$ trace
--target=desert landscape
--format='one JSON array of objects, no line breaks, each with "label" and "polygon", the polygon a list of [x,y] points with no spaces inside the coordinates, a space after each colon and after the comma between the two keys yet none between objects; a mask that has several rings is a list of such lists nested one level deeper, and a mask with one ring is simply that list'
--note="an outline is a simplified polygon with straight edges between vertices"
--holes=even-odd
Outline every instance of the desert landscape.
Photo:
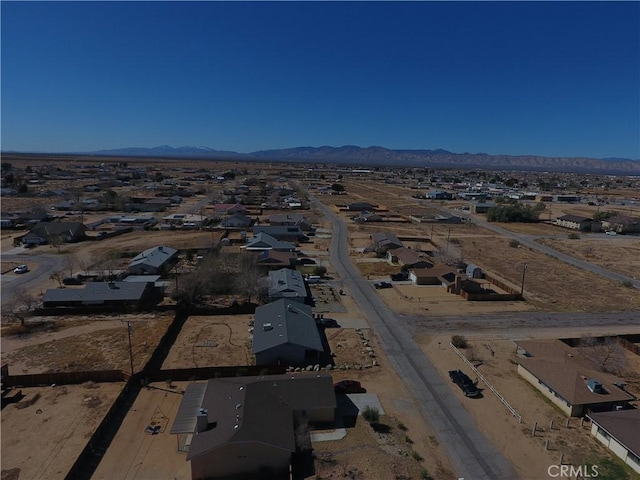
[{"label": "desert landscape", "polygon": [[[2,418],[2,480],[37,478],[132,478],[192,478],[189,463],[170,430],[188,384],[206,380],[202,375],[241,375],[258,366],[252,348],[256,305],[268,303],[266,283],[270,267],[253,276],[253,268],[233,264],[247,255],[247,230],[218,227],[230,214],[215,214],[215,205],[247,203],[247,215],[263,226],[273,214],[303,214],[314,226],[307,240],[297,245],[296,257],[311,261],[294,267],[304,276],[314,315],[336,324],[317,327],[328,359],[308,368],[330,372],[335,383],[354,379],[375,397],[385,412],[374,422],[360,416],[343,431],[339,415],[335,426],[312,431],[312,468],[299,468],[293,478],[341,479],[453,478],[458,467],[450,458],[451,448],[423,411],[439,407],[422,404],[387,352],[387,340],[372,326],[367,299],[376,298],[398,317],[398,329],[405,327],[439,376],[438,386],[469,415],[473,425],[508,459],[521,479],[547,478],[547,467],[559,463],[600,465],[600,479],[640,478],[589,434],[590,423],[567,417],[517,374],[517,340],[593,337],[634,339],[640,305],[635,274],[640,256],[640,238],[636,235],[606,235],[602,232],[573,232],[553,224],[562,215],[593,215],[606,208],[634,216],[633,189],[606,193],[611,200],[625,199],[626,205],[548,204],[538,223],[488,223],[485,215],[467,211],[469,202],[456,198],[448,202],[415,197],[444,187],[417,182],[418,171],[406,170],[402,182],[382,183],[398,175],[394,169],[367,174],[295,165],[202,162],[185,166],[181,161],[126,159],[153,179],[160,170],[165,178],[185,179],[197,193],[154,214],[154,225],[97,240],[98,230],[87,230],[88,240],[24,248],[19,243],[28,230],[2,228],[2,355],[4,387]],[[178,251],[175,263],[155,281],[164,296],[155,306],[137,311],[65,307],[59,310],[37,304],[49,290],[81,291],[94,276],[118,283],[137,254],[160,245],[170,246]],[[471,264],[480,267],[486,280],[473,280],[491,295],[511,295],[510,300],[471,301],[443,284],[418,284],[407,276],[414,270],[372,248],[372,236],[380,232],[392,233],[421,261],[450,268],[455,276]],[[471,371],[450,345],[453,335],[465,335],[469,347],[459,350],[522,416],[520,422],[481,381],[482,398],[467,398],[448,378],[449,369]],[[56,215],[52,221],[98,224],[106,218],[140,213],[51,209],[50,197],[3,198],[3,212],[30,209]],[[355,290],[335,252],[335,225],[315,202],[325,205],[347,227],[347,256],[367,290]],[[631,395],[640,397],[639,356],[625,349],[625,368],[618,373]],[[68,159],[11,158],[15,169],[71,168]],[[166,223],[165,216],[195,213],[211,219],[197,228]],[[556,258],[529,242],[612,272],[611,278]],[[349,204],[370,203],[382,221],[358,221]],[[100,168],[119,171],[122,160],[104,158],[101,167],[86,159],[78,160],[79,172]],[[91,380],[60,384],[64,374],[90,375],[108,371],[111,381]],[[111,186],[116,198],[142,194],[139,185]],[[27,291],[36,301],[23,318],[14,313],[26,306],[13,301]],[[47,180],[47,189],[74,189],[78,180]],[[280,191],[290,192],[301,205],[291,208],[280,205]],[[105,418],[117,418],[119,427],[111,431],[100,425]],[[109,446],[97,461],[88,444]],[[461,222],[448,224],[435,219],[459,214]],[[25,275],[12,271],[23,263],[29,268]],[[79,285],[62,283],[69,278],[82,278]],[[232,171],[234,178],[210,181]],[[91,174],[82,183],[94,184]],[[392,279],[405,272],[404,280]]]}]

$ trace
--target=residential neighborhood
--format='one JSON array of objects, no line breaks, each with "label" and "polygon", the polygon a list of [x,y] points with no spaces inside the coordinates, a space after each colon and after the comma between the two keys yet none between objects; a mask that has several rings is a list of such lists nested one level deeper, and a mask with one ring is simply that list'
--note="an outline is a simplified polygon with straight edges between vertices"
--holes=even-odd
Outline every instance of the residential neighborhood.
[{"label": "residential neighborhood", "polygon": [[[45,399],[66,389],[70,411],[95,401],[96,422],[73,428],[90,441],[58,455],[60,478],[120,478],[136,464],[142,478],[203,478],[328,478],[353,468],[354,478],[386,478],[387,471],[410,478],[450,478],[465,469],[450,447],[463,438],[432,413],[443,408],[476,425],[486,438],[482,455],[493,455],[501,437],[509,438],[507,474],[537,480],[560,451],[564,462],[619,462],[623,472],[637,471],[638,450],[628,433],[634,424],[640,386],[633,370],[638,361],[634,313],[638,308],[635,267],[625,249],[632,252],[637,215],[632,178],[615,196],[603,193],[605,178],[532,175],[525,172],[498,173],[455,171],[264,166],[250,170],[234,164],[183,165],[178,162],[162,169],[142,163],[85,162],[54,170],[34,163],[29,176],[48,180],[47,191],[3,196],[3,407],[3,422],[32,422],[21,415],[41,410],[52,426]],[[473,383],[475,395],[468,395],[449,380],[449,371],[463,371]],[[611,329],[593,313],[604,301],[616,306]],[[563,255],[605,269],[587,275]],[[31,332],[26,345],[9,333],[23,324]],[[144,456],[122,447],[129,442],[148,446]],[[598,457],[587,457],[575,446],[590,442]],[[343,453],[361,444],[372,453],[354,457]],[[28,478],[38,475],[34,465],[15,463]],[[19,458],[24,447],[3,442],[3,449]],[[383,477],[369,476],[367,467],[380,461]],[[535,452],[531,468],[522,451]],[[344,186],[339,195],[330,194],[335,183]],[[614,292],[602,278],[618,282]],[[123,426],[108,431],[113,421]]]}]

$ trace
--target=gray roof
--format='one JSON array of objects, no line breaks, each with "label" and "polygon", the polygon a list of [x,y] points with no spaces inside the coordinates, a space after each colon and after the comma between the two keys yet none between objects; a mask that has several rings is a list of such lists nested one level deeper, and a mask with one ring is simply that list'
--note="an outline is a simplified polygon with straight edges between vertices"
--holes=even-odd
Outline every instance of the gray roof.
[{"label": "gray roof", "polygon": [[273,214],[269,216],[269,222],[273,224],[297,224],[303,222],[311,223],[302,213],[289,213],[287,214]]},{"label": "gray roof", "polygon": [[278,250],[293,250],[297,247],[292,243],[278,240],[270,235],[261,232],[256,234],[253,238],[249,239],[246,248],[249,249],[254,249],[261,248],[265,249],[270,248]]},{"label": "gray roof", "polygon": [[403,243],[399,240],[395,234],[388,232],[385,231],[381,232],[376,232],[371,235],[372,240],[374,243],[375,248],[381,248],[385,246],[392,246],[403,247]]},{"label": "gray roof", "polygon": [[86,228],[81,222],[39,222],[29,232],[41,236],[69,234],[75,236],[79,236],[83,235]]},{"label": "gray roof", "polygon": [[285,344],[294,345],[317,351],[323,351],[322,343],[318,329],[310,307],[306,305],[286,299],[282,299],[256,308],[253,337],[253,350],[254,354]]},{"label": "gray roof", "polygon": [[307,292],[302,275],[299,271],[298,271],[285,268],[269,272],[269,297],[285,297],[289,298],[294,297],[298,297],[307,298]]},{"label": "gray roof", "polygon": [[640,457],[640,410],[636,409],[630,409],[628,410],[614,411],[598,413],[589,413],[588,416],[597,424],[635,455]]},{"label": "gray roof", "polygon": [[[208,421],[212,428],[194,435],[187,458],[189,460],[229,443],[259,442],[290,452],[295,451],[295,440],[293,420],[293,412],[298,411],[325,408],[335,408],[336,402],[331,376],[325,372],[315,374],[292,374],[255,377],[233,377],[208,380],[200,407],[208,411]],[[194,402],[195,394],[189,396],[185,395],[183,402],[189,401],[188,411],[195,417],[190,424],[185,417],[179,423],[186,428],[192,424],[195,430],[195,418],[198,412]],[[177,418],[182,410],[181,404]],[[175,433],[180,433],[177,426]]]},{"label": "gray roof", "polygon": [[121,281],[126,282],[152,282],[154,283],[158,281],[161,277],[160,275],[129,275]]},{"label": "gray roof", "polygon": [[196,417],[202,404],[205,393],[208,383],[192,383],[187,386],[182,400],[180,404],[174,421],[170,431],[171,434],[186,433],[194,433],[196,425]]},{"label": "gray roof", "polygon": [[174,257],[178,251],[172,247],[164,246],[158,246],[156,247],[150,248],[138,254],[130,261],[129,266],[130,267],[142,264],[151,266],[155,268],[159,268]]},{"label": "gray roof", "polygon": [[83,289],[68,288],[60,289],[50,289],[46,291],[42,299],[43,303],[52,302],[80,302],[84,304],[98,304],[110,301],[139,301],[142,297],[149,283],[141,282],[127,282],[117,281],[115,282],[88,282]]},{"label": "gray roof", "polygon": [[297,225],[292,226],[288,225],[271,225],[267,226],[254,226],[253,229],[254,234],[263,233],[270,235],[275,238],[282,237],[290,237],[294,236],[301,240],[306,239],[306,235],[302,232],[301,228]]},{"label": "gray roof", "polygon": [[575,215],[574,215],[569,214],[558,217],[557,216],[557,220],[575,223],[580,223],[593,221],[593,219],[588,217],[579,216]]}]

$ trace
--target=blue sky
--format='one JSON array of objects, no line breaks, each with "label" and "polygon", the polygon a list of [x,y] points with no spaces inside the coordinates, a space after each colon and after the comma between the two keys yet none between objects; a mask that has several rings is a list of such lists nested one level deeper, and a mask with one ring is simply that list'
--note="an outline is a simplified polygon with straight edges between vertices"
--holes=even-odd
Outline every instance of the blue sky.
[{"label": "blue sky", "polygon": [[415,149],[442,148],[456,152],[640,158],[640,3],[634,2],[201,2],[2,2],[1,140],[3,150],[66,152],[137,146],[188,145],[243,152],[299,146],[352,145]]}]

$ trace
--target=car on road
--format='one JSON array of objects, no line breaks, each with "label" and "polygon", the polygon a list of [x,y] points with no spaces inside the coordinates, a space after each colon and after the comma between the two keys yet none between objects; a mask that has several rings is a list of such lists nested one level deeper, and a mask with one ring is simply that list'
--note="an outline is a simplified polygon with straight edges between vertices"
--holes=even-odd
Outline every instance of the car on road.
[{"label": "car on road", "polygon": [[14,273],[19,274],[27,273],[29,270],[28,266],[23,264],[22,265],[18,265],[14,270]]},{"label": "car on road", "polygon": [[449,370],[449,376],[452,381],[457,384],[466,396],[470,397],[474,397],[479,396],[480,392],[476,385],[465,373],[460,370]]},{"label": "car on road", "polygon": [[337,393],[342,393],[346,394],[355,393],[364,393],[367,391],[362,387],[360,382],[353,380],[343,380],[334,384],[334,391]]},{"label": "car on road", "polygon": [[617,235],[617,232],[616,232],[612,230],[608,230],[610,231],[606,231],[605,234],[608,235],[612,236]]},{"label": "car on road", "polygon": [[374,283],[374,287],[377,289],[393,288],[391,283],[382,281],[383,282],[380,282]]}]

